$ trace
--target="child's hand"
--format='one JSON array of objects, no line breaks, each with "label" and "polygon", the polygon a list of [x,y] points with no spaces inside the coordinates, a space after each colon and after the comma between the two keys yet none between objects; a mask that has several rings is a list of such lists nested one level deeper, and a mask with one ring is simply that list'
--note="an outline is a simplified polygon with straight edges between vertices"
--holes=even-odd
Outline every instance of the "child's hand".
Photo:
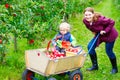
[{"label": "child's hand", "polygon": [[52,46],[56,47],[57,44],[56,43]]}]

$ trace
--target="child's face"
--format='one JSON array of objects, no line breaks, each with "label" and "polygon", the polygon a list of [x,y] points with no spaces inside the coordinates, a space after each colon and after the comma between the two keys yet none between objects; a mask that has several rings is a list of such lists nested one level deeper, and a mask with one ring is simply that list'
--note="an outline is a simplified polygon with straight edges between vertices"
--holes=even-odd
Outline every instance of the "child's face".
[{"label": "child's face", "polygon": [[67,33],[67,30],[62,28],[61,27],[60,32],[62,35],[63,35]]}]

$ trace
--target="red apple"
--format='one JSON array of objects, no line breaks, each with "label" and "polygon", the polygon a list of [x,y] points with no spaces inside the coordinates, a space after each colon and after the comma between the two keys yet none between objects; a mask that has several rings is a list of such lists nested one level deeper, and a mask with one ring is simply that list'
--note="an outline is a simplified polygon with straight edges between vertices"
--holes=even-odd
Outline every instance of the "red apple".
[{"label": "red apple", "polygon": [[2,44],[2,40],[0,38],[0,44]]}]

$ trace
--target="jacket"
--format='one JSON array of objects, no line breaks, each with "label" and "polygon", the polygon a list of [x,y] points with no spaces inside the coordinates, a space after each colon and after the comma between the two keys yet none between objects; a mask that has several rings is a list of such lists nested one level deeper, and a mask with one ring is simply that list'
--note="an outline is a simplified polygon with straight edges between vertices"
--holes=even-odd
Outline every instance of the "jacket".
[{"label": "jacket", "polygon": [[76,44],[76,40],[73,36],[73,35],[69,33],[71,32],[67,32],[67,33],[63,35],[59,32],[56,36],[55,34],[55,36],[52,40],[52,44],[55,45],[53,44],[57,44],[57,46],[61,47],[62,46],[61,43],[64,39],[64,41],[69,41],[74,47]]},{"label": "jacket", "polygon": [[[92,23],[92,25],[90,25],[90,24],[84,17],[83,22],[89,30],[93,32],[98,33],[102,30],[106,31],[106,34],[102,35],[100,35],[97,42],[97,47],[100,43],[105,42],[111,42],[115,40],[118,36],[118,32],[117,31],[114,27],[115,21],[109,18],[103,17],[105,16],[100,16],[98,20],[97,21]],[[96,35],[95,36],[96,38]]]}]

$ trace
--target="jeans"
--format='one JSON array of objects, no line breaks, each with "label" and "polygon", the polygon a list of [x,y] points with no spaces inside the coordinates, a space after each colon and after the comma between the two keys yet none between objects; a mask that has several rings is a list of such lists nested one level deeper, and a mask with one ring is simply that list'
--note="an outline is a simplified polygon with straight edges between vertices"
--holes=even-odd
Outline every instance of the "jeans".
[{"label": "jeans", "polygon": [[[116,58],[115,53],[114,55],[113,49],[115,41],[111,42],[105,42],[105,46],[106,52],[108,57],[112,59]],[[91,48],[91,46],[93,43],[95,39],[94,37],[89,43],[87,48],[88,48],[89,51],[90,47],[91,49],[89,52],[89,54],[93,55],[97,53],[96,52],[95,50],[97,42],[95,42],[94,46]]]},{"label": "jeans", "polygon": [[56,50],[57,50],[62,53],[65,53],[65,49],[63,48],[59,48],[61,47],[56,46]]}]

